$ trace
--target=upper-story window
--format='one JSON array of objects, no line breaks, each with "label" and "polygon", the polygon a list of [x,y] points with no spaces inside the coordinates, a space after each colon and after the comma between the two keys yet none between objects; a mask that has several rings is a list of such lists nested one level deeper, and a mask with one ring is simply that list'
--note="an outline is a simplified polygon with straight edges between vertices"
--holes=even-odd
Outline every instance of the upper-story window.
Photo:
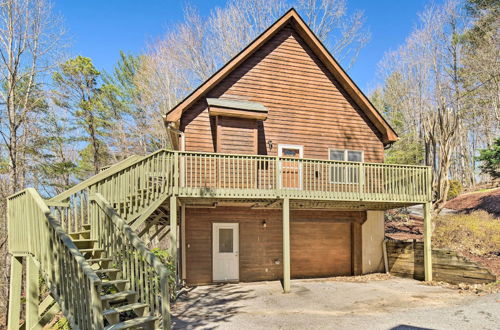
[{"label": "upper-story window", "polygon": [[[330,171],[330,179],[331,183],[359,183],[359,167],[353,164],[336,164],[331,166]],[[364,155],[363,151],[349,150],[333,149],[329,149],[329,160],[343,161],[358,162],[363,162]]]},{"label": "upper-story window", "polygon": [[345,150],[334,149],[330,149],[329,152],[329,159],[332,160],[343,161],[362,162],[363,160],[363,151]]}]

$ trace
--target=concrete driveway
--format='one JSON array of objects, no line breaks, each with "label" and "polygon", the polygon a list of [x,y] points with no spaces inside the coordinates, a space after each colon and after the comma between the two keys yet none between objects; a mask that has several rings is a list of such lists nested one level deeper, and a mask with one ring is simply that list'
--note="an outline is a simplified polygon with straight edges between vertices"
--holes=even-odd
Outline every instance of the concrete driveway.
[{"label": "concrete driveway", "polygon": [[292,280],[292,293],[283,294],[279,282],[267,282],[232,284],[196,287],[186,292],[173,307],[174,327],[181,329],[353,329],[500,329],[500,294],[494,294],[479,296],[437,286],[428,286],[414,280],[398,278],[390,278],[382,280],[366,280],[362,277],[356,282],[333,279],[305,280]]}]

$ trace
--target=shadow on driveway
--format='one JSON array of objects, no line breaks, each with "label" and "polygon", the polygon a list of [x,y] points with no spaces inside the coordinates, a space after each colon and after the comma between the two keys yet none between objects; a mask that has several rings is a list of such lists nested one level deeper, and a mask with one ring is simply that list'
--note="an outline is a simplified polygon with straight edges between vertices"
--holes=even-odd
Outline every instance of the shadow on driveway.
[{"label": "shadow on driveway", "polygon": [[244,300],[254,297],[253,290],[234,284],[221,284],[217,285],[190,288],[181,293],[172,309],[172,320],[174,329],[198,328],[211,329],[215,328],[214,324],[219,324],[227,322],[244,307]]},{"label": "shadow on driveway", "polygon": [[284,294],[278,281],[200,286],[184,291],[172,308],[172,316],[175,329],[271,329],[337,329],[416,330],[439,329],[497,329],[500,322],[498,311],[500,300],[500,293],[481,296],[462,294],[458,291],[438,286],[425,285],[421,282],[414,280],[374,274],[359,277],[305,280],[292,280],[290,293]]}]

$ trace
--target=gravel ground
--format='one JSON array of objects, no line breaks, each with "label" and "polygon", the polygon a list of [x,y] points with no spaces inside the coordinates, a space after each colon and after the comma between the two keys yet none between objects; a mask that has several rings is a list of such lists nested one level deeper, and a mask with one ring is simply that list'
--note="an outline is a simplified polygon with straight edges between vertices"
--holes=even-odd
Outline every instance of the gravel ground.
[{"label": "gravel ground", "polygon": [[326,329],[500,329],[500,293],[480,296],[438,286],[427,286],[415,280],[380,276],[368,276],[355,279],[344,279],[292,280],[292,293],[283,294],[279,282],[265,282],[202,286],[191,289],[184,293],[173,307],[175,328],[182,329]]}]

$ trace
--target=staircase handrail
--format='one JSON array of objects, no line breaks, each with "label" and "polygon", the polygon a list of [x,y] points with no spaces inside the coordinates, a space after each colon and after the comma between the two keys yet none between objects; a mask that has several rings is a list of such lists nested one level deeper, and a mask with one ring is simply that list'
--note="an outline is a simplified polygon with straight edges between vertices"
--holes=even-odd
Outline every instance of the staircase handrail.
[{"label": "staircase handrail", "polygon": [[[105,219],[110,220],[116,230],[110,230],[105,221],[103,221],[103,217],[96,217],[94,213],[96,210],[91,208],[92,212],[91,221],[91,229],[99,232],[96,236],[98,244],[108,244],[108,246],[102,246],[107,250],[117,248],[116,252],[111,251],[110,256],[114,258],[114,263],[122,266],[123,275],[131,281],[134,281],[127,273],[127,264],[135,264],[135,267],[141,267],[136,260],[116,260],[120,258],[127,258],[127,251],[124,251],[115,246],[116,242],[123,242],[125,238],[128,242],[145,262],[152,268],[158,277],[159,281],[159,289],[157,293],[159,296],[151,298],[148,292],[155,285],[150,282],[151,278],[141,277],[140,281],[131,282],[130,285],[141,286],[135,290],[146,296],[145,300],[151,300],[148,305],[156,305],[152,308],[161,314],[163,327],[162,328],[166,329],[170,328],[170,308],[169,281],[169,271],[163,262],[153,253],[149,250],[137,234],[116,211],[108,201],[99,193],[93,193],[90,197],[90,203],[95,202],[106,215]],[[111,235],[120,235],[123,239],[116,240],[112,240]],[[155,301],[158,297],[162,300],[159,304]],[[151,313],[155,312],[152,309]]]},{"label": "staircase handrail", "polygon": [[77,192],[87,188],[92,185],[130,166],[131,166],[145,158],[137,155],[133,155],[117,163],[112,165],[99,173],[81,182],[57,195],[49,199],[50,202],[61,202],[65,200],[69,197]]},{"label": "staircase handrail", "polygon": [[69,233],[80,231],[83,225],[88,223],[87,215],[89,194],[99,192],[114,207],[120,216],[129,223],[142,213],[143,208],[171,193],[175,185],[174,153],[170,150],[160,149],[146,156],[136,157],[115,165],[88,179],[78,184],[64,192],[46,201],[56,213],[64,229]]},{"label": "staircase handrail", "polygon": [[102,305],[99,296],[99,292],[102,284],[100,279],[68,235],[52,215],[45,202],[34,188],[28,188],[8,197],[9,251],[15,255],[31,254],[40,266],[40,270],[49,287],[52,295],[58,303],[73,329],[103,329],[103,322]]}]

